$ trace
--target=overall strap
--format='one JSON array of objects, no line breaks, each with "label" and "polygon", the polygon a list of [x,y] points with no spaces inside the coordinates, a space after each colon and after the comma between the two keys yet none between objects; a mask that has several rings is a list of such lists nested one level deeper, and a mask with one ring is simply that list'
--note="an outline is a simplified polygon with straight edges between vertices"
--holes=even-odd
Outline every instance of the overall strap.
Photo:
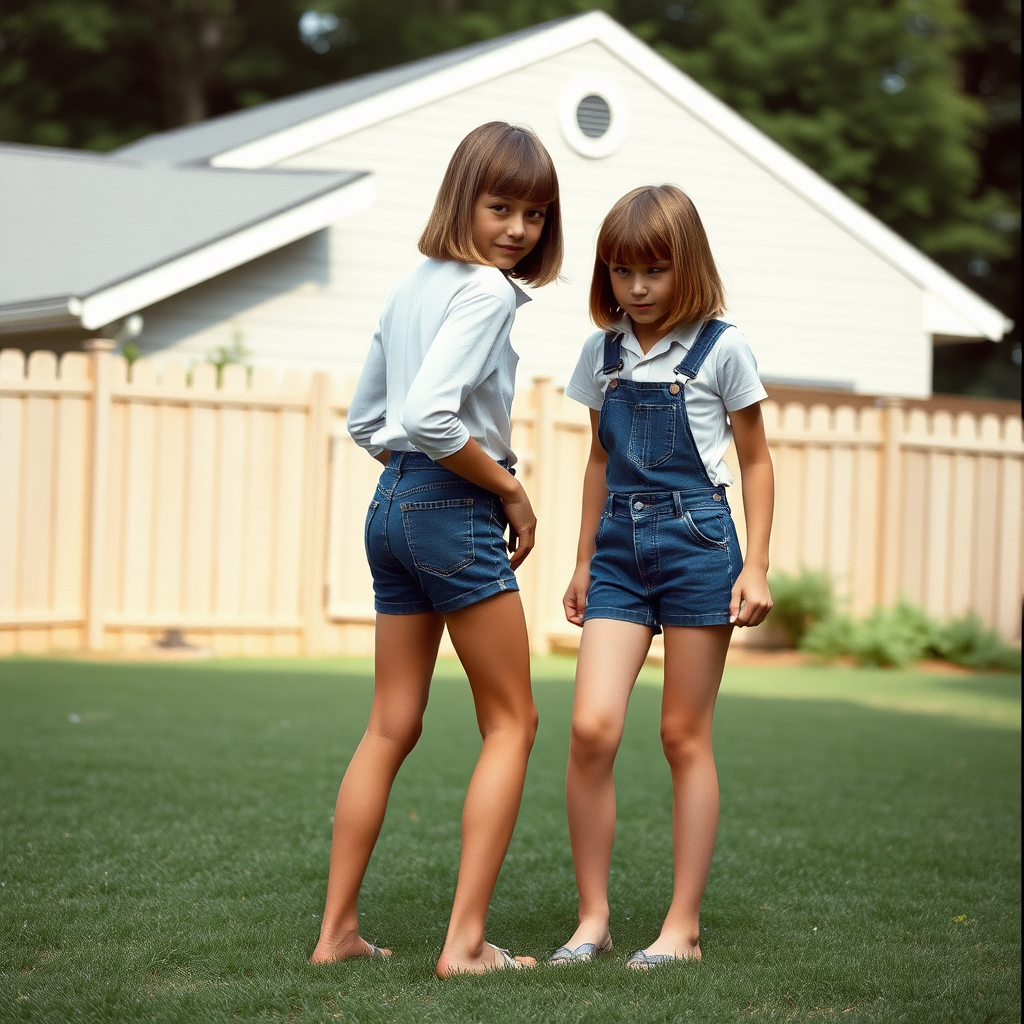
[{"label": "overall strap", "polygon": [[706,358],[720,337],[731,325],[721,320],[711,319],[705,325],[683,359],[674,369],[677,378],[681,375],[691,380],[695,378]]},{"label": "overall strap", "polygon": [[621,343],[623,335],[621,332],[609,331],[605,333],[603,363],[601,373],[608,376],[616,375],[623,367],[623,361],[621,355]]}]

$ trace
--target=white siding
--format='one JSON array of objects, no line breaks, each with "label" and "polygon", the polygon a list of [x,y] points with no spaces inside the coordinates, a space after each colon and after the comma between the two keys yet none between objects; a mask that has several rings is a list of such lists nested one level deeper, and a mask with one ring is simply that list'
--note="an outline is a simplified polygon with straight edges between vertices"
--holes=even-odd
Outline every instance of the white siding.
[{"label": "white siding", "polygon": [[[389,287],[421,259],[414,247],[453,147],[474,126],[494,118],[531,125],[551,151],[561,176],[566,240],[565,282],[545,288],[520,312],[514,337],[521,356],[521,381],[541,372],[566,380],[590,326],[586,309],[594,241],[601,218],[617,198],[640,183],[674,181],[692,195],[704,220],[728,290],[731,315],[751,340],[765,378],[848,383],[861,392],[921,396],[930,392],[931,344],[923,323],[923,295],[919,286],[641,77],[598,42],[590,44],[339,139],[285,162],[289,168],[372,170],[378,201],[328,230],[146,310],[145,349],[173,347],[200,358],[238,332],[261,364],[328,368],[341,376],[359,368]],[[585,71],[598,71],[614,79],[629,101],[631,125],[626,143],[610,157],[594,160],[580,156],[561,138],[556,101],[565,82]]]}]

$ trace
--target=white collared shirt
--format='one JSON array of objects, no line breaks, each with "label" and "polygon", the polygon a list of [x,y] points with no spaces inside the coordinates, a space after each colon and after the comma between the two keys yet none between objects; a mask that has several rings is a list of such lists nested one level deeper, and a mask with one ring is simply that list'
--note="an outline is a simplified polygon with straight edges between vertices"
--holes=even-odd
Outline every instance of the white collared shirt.
[{"label": "white collared shirt", "polygon": [[388,296],[348,413],[348,430],[358,445],[375,455],[383,451],[421,451],[436,461],[458,452],[472,436],[494,460],[517,461],[511,446],[511,411],[518,357],[509,340],[516,309],[530,298],[497,268],[475,264],[428,259],[394,288]]},{"label": "white collared shirt", "polygon": [[[706,358],[694,380],[685,387],[686,412],[693,437],[712,484],[729,486],[735,480],[723,459],[732,437],[728,413],[744,408],[768,398],[758,376],[756,360],[745,338],[735,326],[730,326],[720,337]],[[674,368],[680,363],[695,341],[704,322],[676,328],[653,346],[645,356],[632,331],[631,323],[627,320],[617,325],[616,330],[624,332],[621,347],[623,367],[618,376],[624,380],[661,382],[675,380]],[[603,374],[605,332],[599,330],[588,338],[566,390],[568,396],[596,411],[602,407],[609,378]]]}]

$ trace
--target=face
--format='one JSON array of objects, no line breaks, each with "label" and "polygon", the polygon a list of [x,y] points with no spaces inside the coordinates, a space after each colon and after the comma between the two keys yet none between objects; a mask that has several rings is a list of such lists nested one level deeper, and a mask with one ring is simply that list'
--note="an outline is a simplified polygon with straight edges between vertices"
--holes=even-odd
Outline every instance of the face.
[{"label": "face", "polygon": [[668,317],[674,300],[675,281],[672,265],[669,261],[662,260],[650,264],[638,265],[609,264],[609,274],[614,295],[619,306],[628,314],[635,324],[648,325],[656,327]]},{"label": "face", "polygon": [[547,213],[548,204],[539,204],[487,194],[482,194],[474,203],[472,226],[473,241],[480,254],[492,265],[502,270],[510,270],[535,248],[541,236]]}]

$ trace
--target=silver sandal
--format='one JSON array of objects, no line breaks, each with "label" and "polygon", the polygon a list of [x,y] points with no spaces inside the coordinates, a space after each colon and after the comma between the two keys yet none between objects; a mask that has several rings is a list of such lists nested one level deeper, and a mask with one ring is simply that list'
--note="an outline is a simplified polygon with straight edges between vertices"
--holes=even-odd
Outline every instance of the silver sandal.
[{"label": "silver sandal", "polygon": [[548,964],[552,966],[562,966],[579,963],[587,963],[595,961],[601,953],[610,952],[612,946],[604,947],[598,947],[595,943],[587,942],[573,949],[567,946],[561,946],[549,957]]}]

